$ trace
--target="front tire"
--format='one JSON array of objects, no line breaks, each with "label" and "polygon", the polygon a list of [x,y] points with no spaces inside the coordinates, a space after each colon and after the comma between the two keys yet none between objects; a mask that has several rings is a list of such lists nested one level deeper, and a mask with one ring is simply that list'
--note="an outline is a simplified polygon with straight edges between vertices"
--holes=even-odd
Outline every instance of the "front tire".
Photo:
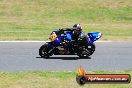
[{"label": "front tire", "polygon": [[47,45],[49,44],[45,44],[41,46],[39,50],[39,55],[43,58],[49,58],[50,56],[49,52],[50,52],[52,48]]}]

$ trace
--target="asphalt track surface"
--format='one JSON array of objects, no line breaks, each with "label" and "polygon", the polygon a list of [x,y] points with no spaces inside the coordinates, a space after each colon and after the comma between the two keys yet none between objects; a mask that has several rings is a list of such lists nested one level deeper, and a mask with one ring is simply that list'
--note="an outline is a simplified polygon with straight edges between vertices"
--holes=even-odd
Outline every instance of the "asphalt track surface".
[{"label": "asphalt track surface", "polygon": [[79,57],[75,55],[73,56],[69,55],[61,56],[52,56],[52,57],[48,59],[40,58],[40,56],[38,54],[39,47],[43,44],[45,43],[41,42],[0,42],[0,71],[8,72],[17,71],[32,71],[36,70],[47,71],[74,71],[81,65],[82,65],[84,69],[89,70],[132,70],[132,42],[96,42],[96,50],[94,54],[88,58],[77,58]]}]

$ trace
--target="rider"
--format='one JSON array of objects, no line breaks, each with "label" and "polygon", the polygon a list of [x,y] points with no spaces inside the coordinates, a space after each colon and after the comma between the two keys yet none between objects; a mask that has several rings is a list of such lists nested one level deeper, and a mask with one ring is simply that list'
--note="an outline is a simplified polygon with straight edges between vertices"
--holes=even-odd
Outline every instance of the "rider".
[{"label": "rider", "polygon": [[83,33],[82,28],[80,24],[75,24],[74,23],[73,28],[64,28],[60,29],[60,34],[63,34],[66,30],[66,32],[69,31],[72,35],[72,41],[70,42],[75,43],[82,44],[86,44],[87,41],[88,43],[88,38],[84,32]]},{"label": "rider", "polygon": [[[75,24],[74,23],[73,28],[63,28],[55,31],[54,30],[55,34],[62,36],[66,34],[65,33],[69,32],[71,35],[71,40],[67,42],[66,43],[65,39],[62,38],[60,44],[64,45],[63,46],[63,47],[67,47],[67,44],[71,45],[68,47],[70,48],[68,48],[71,54],[73,53],[73,51],[71,47],[73,46],[74,47],[73,45],[81,46],[84,45],[84,46],[88,44],[88,38],[86,34],[82,31],[82,28],[80,24]],[[64,49],[67,51],[67,48]],[[76,48],[78,48],[77,46]]]}]

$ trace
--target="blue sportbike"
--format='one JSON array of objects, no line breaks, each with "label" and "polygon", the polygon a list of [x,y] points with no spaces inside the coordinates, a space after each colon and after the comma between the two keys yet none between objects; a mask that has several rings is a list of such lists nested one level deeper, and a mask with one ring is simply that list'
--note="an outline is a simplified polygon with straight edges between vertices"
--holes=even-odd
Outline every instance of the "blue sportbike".
[{"label": "blue sportbike", "polygon": [[88,33],[84,36],[87,36],[83,38],[85,39],[82,38],[81,40],[80,37],[77,41],[73,41],[72,36],[73,36],[71,32],[66,32],[63,34],[59,34],[59,35],[55,33],[57,32],[53,31],[52,32],[50,35],[50,41],[45,43],[45,44],[40,47],[39,51],[39,55],[43,58],[48,58],[53,55],[77,55],[81,58],[84,57],[88,57],[93,54],[95,50],[95,46],[94,42],[100,38],[101,38],[102,34],[99,32],[94,32]]}]

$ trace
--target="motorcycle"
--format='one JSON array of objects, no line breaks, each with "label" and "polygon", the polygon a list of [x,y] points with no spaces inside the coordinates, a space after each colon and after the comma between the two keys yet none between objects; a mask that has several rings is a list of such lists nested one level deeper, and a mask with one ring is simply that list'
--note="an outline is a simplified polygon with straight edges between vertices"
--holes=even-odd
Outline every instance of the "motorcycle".
[{"label": "motorcycle", "polygon": [[99,32],[94,32],[88,33],[86,34],[87,38],[87,42],[86,39],[78,39],[78,42],[73,42],[72,39],[72,33],[68,32],[66,32],[63,34],[57,35],[56,32],[52,31],[52,33],[50,35],[50,42],[46,42],[45,44],[40,47],[39,51],[39,55],[43,58],[48,58],[53,55],[77,55],[81,58],[84,57],[88,57],[93,54],[95,50],[95,46],[94,42],[100,38],[101,38],[102,34]]}]

